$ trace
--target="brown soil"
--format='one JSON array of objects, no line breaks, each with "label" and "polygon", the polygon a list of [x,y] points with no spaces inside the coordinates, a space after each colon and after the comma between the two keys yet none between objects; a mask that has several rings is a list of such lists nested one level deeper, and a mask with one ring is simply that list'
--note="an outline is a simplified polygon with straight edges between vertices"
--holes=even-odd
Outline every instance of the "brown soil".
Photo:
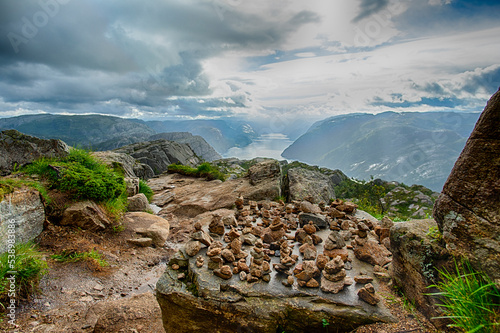
[{"label": "brown soil", "polygon": [[[141,248],[129,245],[126,240],[133,237],[135,228],[148,226],[134,225],[124,225],[122,230],[99,232],[93,232],[47,223],[43,232],[37,239],[41,250],[46,254],[49,270],[40,283],[41,293],[33,298],[30,302],[20,305],[16,320],[17,327],[13,327],[5,321],[0,324],[0,331],[5,332],[148,332],[163,333],[160,310],[154,296],[156,282],[163,272],[168,259],[187,238],[195,220],[201,220],[208,224],[210,212],[189,219],[184,216],[168,216],[171,226],[171,234],[165,248]],[[398,323],[384,324],[374,324],[361,327],[352,332],[359,333],[377,332],[381,333],[438,332],[418,311],[413,308],[388,285],[381,282],[379,292],[387,306],[398,319]],[[51,255],[66,252],[86,252],[92,250],[97,250],[110,265],[104,268],[92,260],[76,262],[59,262],[50,258]],[[204,181],[189,178],[185,186]],[[176,187],[182,187],[183,182],[176,179]],[[154,179],[156,186],[160,179]],[[334,331],[333,323],[330,331]]]}]

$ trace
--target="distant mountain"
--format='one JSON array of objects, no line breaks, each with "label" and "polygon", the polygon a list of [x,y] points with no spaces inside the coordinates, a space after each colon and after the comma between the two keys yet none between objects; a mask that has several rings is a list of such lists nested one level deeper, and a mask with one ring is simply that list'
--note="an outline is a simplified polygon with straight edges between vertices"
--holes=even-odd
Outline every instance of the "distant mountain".
[{"label": "distant mountain", "polygon": [[15,129],[23,133],[46,139],[61,139],[69,145],[74,146],[90,147],[97,150],[106,150],[141,141],[145,141],[152,135],[156,133],[154,130],[147,126],[145,122],[137,119],[127,119],[116,117],[96,115],[58,115],[45,114],[41,115],[30,115],[7,118],[0,119],[0,128]]},{"label": "distant mountain", "polygon": [[436,191],[440,191],[474,126],[481,113],[427,112],[423,113],[415,112],[398,113],[392,112],[377,114],[354,114],[331,117],[316,123],[281,154],[284,158],[297,160],[333,169],[340,169],[348,175],[359,179],[378,178],[398,181],[407,184],[421,184]]},{"label": "distant mountain", "polygon": [[[243,147],[251,143],[257,135],[249,124],[240,121],[228,120],[161,121],[150,121],[146,122],[138,119],[126,119],[117,117],[96,115],[61,115],[44,114],[40,115],[31,115],[8,118],[0,118],[0,129],[15,129],[23,133],[46,139],[60,139],[72,146],[79,146],[96,150],[111,150],[135,143],[154,140],[161,138],[190,144],[196,154],[208,161],[221,158],[218,152],[225,152],[232,147]],[[174,132],[177,134],[164,134],[164,132]]]},{"label": "distant mountain", "polygon": [[146,124],[159,133],[164,132],[188,132],[194,135],[200,135],[218,152],[222,154],[232,147],[244,147],[250,144],[254,139],[258,137],[251,125],[245,122],[236,120],[224,119],[226,120],[196,120],[174,121],[147,121]]}]

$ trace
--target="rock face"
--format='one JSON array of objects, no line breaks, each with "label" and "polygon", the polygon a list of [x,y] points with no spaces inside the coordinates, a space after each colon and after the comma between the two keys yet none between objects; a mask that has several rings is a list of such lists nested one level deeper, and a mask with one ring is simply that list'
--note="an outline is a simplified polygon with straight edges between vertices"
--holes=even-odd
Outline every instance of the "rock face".
[{"label": "rock face", "polygon": [[443,315],[440,309],[436,304],[442,303],[437,299],[427,294],[438,291],[435,289],[429,289],[428,286],[437,283],[438,274],[437,269],[447,268],[449,272],[452,271],[451,267],[446,267],[450,256],[446,250],[439,241],[430,237],[429,229],[437,227],[436,221],[430,219],[396,223],[390,230],[390,245],[393,256],[392,267],[392,276],[396,285],[400,287],[406,296],[413,301],[418,309],[437,326],[444,329],[448,322],[442,319],[431,319]]},{"label": "rock face", "polygon": [[[44,207],[41,201],[39,192],[35,190],[27,188],[15,189],[12,193],[6,195],[0,203],[0,254],[8,250],[8,241],[9,230],[15,230],[15,239],[16,243],[24,243],[34,239],[42,232],[45,219]],[[9,228],[9,226],[14,226],[14,228]]]},{"label": "rock face", "polygon": [[43,157],[61,157],[66,156],[69,152],[69,147],[63,142],[59,140],[46,140],[23,134],[15,130],[8,130],[0,132],[0,175],[5,175],[10,173],[16,167],[20,167],[32,162],[37,159]]},{"label": "rock face", "polygon": [[123,169],[125,177],[132,178],[138,177],[142,179],[148,179],[154,177],[154,173],[149,165],[137,162],[133,157],[127,154],[109,151],[105,151],[103,152],[94,152],[93,155],[99,158],[106,164],[111,167],[117,166],[122,169]]},{"label": "rock face", "polygon": [[249,168],[248,172],[248,176],[250,180],[250,184],[258,188],[255,192],[261,192],[258,196],[262,197],[258,198],[253,197],[248,199],[255,200],[262,200],[262,198],[270,198],[275,198],[281,196],[281,167],[278,161],[274,160],[267,160],[256,164]]},{"label": "rock face", "polygon": [[211,146],[210,146],[204,138],[198,135],[193,135],[188,132],[170,132],[168,133],[162,133],[151,136],[148,140],[154,140],[163,139],[180,143],[188,144],[195,154],[200,157],[206,161],[211,162],[211,161],[220,159],[223,157]]},{"label": "rock face", "polygon": [[158,140],[138,143],[122,147],[118,149],[114,150],[114,152],[129,154],[136,160],[141,163],[149,165],[156,175],[161,173],[167,170],[168,165],[175,163],[179,163],[190,166],[195,166],[202,162],[200,159],[187,144],[184,144],[162,139]]},{"label": "rock face", "polygon": [[287,200],[289,201],[298,200],[307,197],[313,197],[314,202],[318,203],[322,201],[327,202],[331,199],[335,199],[334,184],[331,178],[317,171],[304,169],[305,168],[293,168],[288,170],[287,178],[288,186]]},{"label": "rock face", "polygon": [[500,90],[492,96],[476,124],[476,125],[445,184],[442,193],[435,204],[433,214],[446,243],[446,247],[455,255],[463,255],[467,257],[475,268],[485,272],[493,279],[500,279],[500,273],[500,176]]}]

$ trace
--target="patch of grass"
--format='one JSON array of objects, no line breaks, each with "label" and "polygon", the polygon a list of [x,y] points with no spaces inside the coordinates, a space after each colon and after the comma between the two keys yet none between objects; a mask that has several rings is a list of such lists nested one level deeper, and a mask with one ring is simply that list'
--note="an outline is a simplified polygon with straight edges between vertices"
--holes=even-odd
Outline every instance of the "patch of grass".
[{"label": "patch of grass", "polygon": [[0,202],[2,201],[5,195],[13,192],[15,188],[20,188],[24,186],[30,187],[38,191],[46,202],[50,204],[51,200],[47,192],[47,190],[43,184],[37,181],[23,179],[13,178],[4,178],[0,180]]},{"label": "patch of grass", "polygon": [[55,254],[50,256],[53,260],[60,262],[72,262],[85,261],[89,261],[97,263],[101,267],[106,267],[110,265],[106,260],[102,258],[102,256],[97,250],[93,249],[92,250],[84,252],[68,251],[64,251],[60,254]]},{"label": "patch of grass", "polygon": [[148,200],[150,203],[154,194],[154,193],[150,187],[149,187],[145,181],[141,179],[139,182],[139,193],[143,193],[146,197]]},{"label": "patch of grass", "polygon": [[500,291],[494,282],[484,274],[479,272],[475,272],[469,262],[463,261],[461,265],[455,263],[455,272],[449,272],[445,270],[439,272],[442,281],[436,285],[429,286],[438,288],[441,291],[430,295],[441,296],[443,301],[441,305],[446,315],[440,318],[449,318],[454,322],[449,326],[460,328],[467,332],[498,332],[500,329]]},{"label": "patch of grass", "polygon": [[427,231],[427,236],[428,236],[434,240],[432,241],[440,242],[443,240],[443,236],[441,232],[439,231],[438,227],[430,227],[428,233]]},{"label": "patch of grass", "polygon": [[168,172],[173,173],[177,173],[189,176],[197,177],[201,178],[205,178],[208,180],[213,180],[218,179],[224,181],[226,176],[216,168],[206,161],[205,163],[200,164],[197,168],[193,168],[188,166],[177,164],[172,164],[168,166]]},{"label": "patch of grass", "polygon": [[[16,244],[14,248],[9,249],[8,252],[3,253],[0,257],[0,304],[7,304],[13,297],[18,301],[22,299],[29,299],[30,295],[39,291],[39,282],[42,277],[47,271],[47,263],[43,258],[43,254],[37,250],[37,246],[33,243],[29,242],[24,244]],[[13,275],[16,279],[10,279]],[[11,289],[11,280],[12,282],[13,289]],[[16,272],[11,274],[10,272]]]}]

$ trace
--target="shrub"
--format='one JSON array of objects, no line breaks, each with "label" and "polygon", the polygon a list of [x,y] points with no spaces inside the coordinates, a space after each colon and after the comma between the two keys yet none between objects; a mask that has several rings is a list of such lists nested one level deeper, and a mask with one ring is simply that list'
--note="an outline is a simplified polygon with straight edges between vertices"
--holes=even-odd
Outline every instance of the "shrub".
[{"label": "shrub", "polygon": [[150,203],[154,194],[150,187],[147,184],[144,180],[140,180],[139,183],[139,193],[143,193],[147,198]]},{"label": "shrub", "polygon": [[103,202],[116,199],[125,191],[126,187],[122,176],[114,172],[91,155],[88,151],[73,148],[67,157],[58,160],[52,159],[40,159],[27,166],[23,171],[31,175],[36,174],[42,177],[48,181],[50,187],[59,189],[68,192],[76,199],[89,199],[99,202]]},{"label": "shrub", "polygon": [[23,244],[18,244],[14,247],[15,257],[8,257],[13,253],[5,252],[0,257],[0,299],[2,304],[6,304],[5,300],[9,299],[10,287],[10,281],[6,279],[11,276],[10,270],[15,272],[15,292],[17,300],[29,298],[30,295],[38,291],[39,282],[41,278],[47,271],[47,264],[43,259],[43,254],[38,251],[35,244],[30,242]]},{"label": "shrub", "polygon": [[476,272],[472,268],[468,262],[462,262],[462,270],[456,263],[456,272],[452,273],[445,270],[439,272],[442,282],[438,283],[440,284],[429,286],[438,288],[441,291],[432,295],[442,296],[444,303],[439,306],[443,307],[445,314],[444,318],[449,318],[455,323],[449,326],[461,328],[467,332],[498,332],[500,328],[500,291],[494,282],[491,281],[485,274]]}]

